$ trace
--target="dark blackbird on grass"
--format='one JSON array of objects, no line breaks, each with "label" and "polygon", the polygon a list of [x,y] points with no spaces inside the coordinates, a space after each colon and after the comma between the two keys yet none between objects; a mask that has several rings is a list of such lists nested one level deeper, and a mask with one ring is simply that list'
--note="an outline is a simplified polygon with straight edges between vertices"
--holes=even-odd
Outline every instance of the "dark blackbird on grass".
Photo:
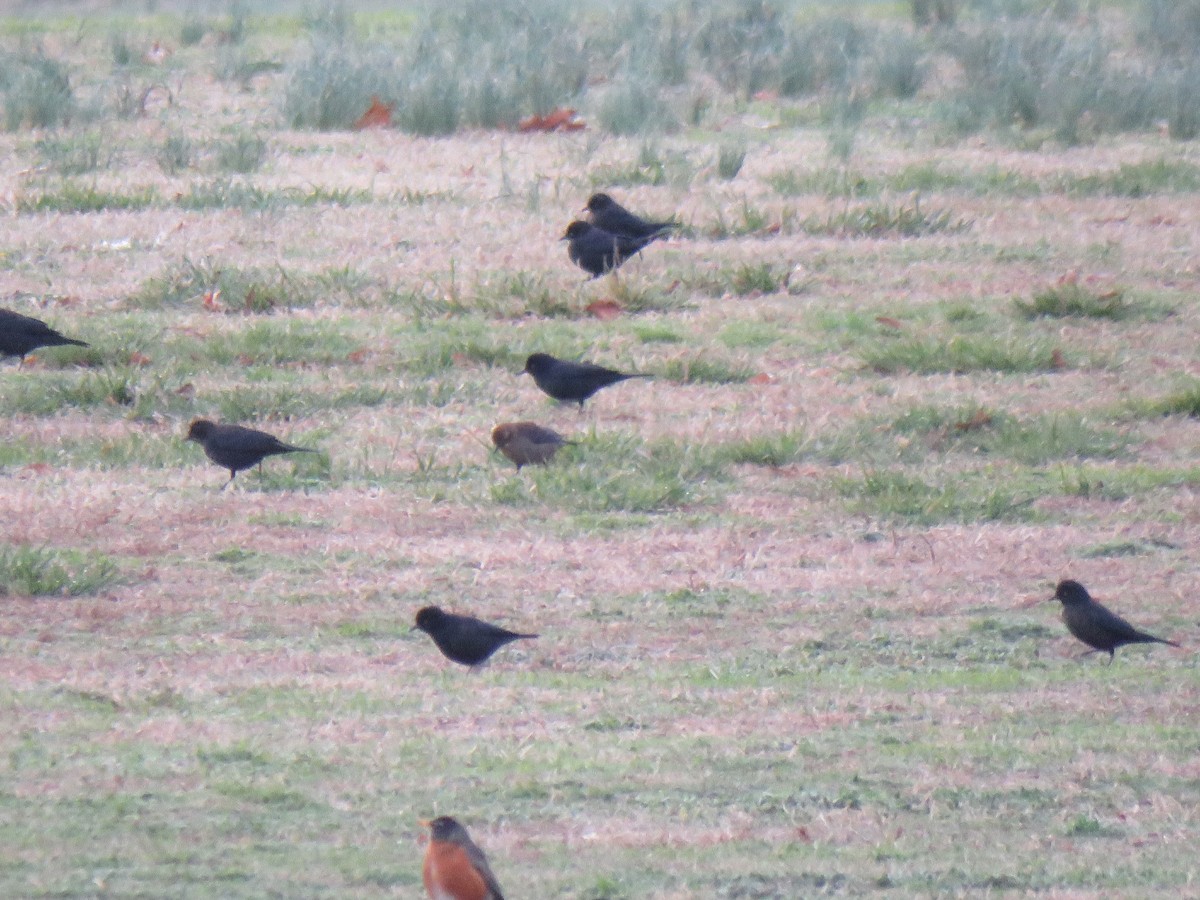
[{"label": "dark blackbird on grass", "polygon": [[533,353],[527,359],[522,374],[531,374],[540,389],[554,399],[565,402],[577,402],[582,410],[585,401],[602,388],[633,378],[648,378],[653,376],[637,373],[624,373],[590,363],[561,360],[544,353]]},{"label": "dark blackbird on grass", "polygon": [[434,605],[419,610],[416,616],[414,630],[421,630],[430,636],[439,649],[448,659],[466,666],[480,666],[501,647],[515,640],[538,638],[537,634],[517,633],[469,616],[447,613]]},{"label": "dark blackbird on grass", "polygon": [[570,223],[561,239],[568,241],[568,255],[571,261],[595,278],[614,270],[650,243],[654,238],[615,235],[587,222],[577,220]]},{"label": "dark blackbird on grass", "polygon": [[87,347],[88,343],[67,337],[38,319],[20,314],[10,310],[0,309],[0,357],[19,356],[22,364],[26,355],[38,347],[49,346],[71,345]]},{"label": "dark blackbird on grass", "polygon": [[1123,645],[1137,643],[1162,643],[1177,647],[1177,643],[1142,632],[1095,600],[1079,582],[1072,580],[1063,580],[1057,585],[1054,597],[1062,603],[1062,619],[1072,635],[1092,648],[1082,655],[1098,652],[1108,652],[1112,661],[1116,649]]},{"label": "dark blackbird on grass", "polygon": [[678,223],[671,221],[649,221],[638,216],[625,208],[606,193],[595,193],[587,200],[586,209],[590,214],[593,225],[615,235],[638,239],[643,238],[651,240],[664,236],[672,229],[678,227]]},{"label": "dark blackbird on grass", "polygon": [[493,430],[491,437],[496,448],[505,456],[516,465],[518,472],[523,465],[547,463],[563,445],[575,444],[551,429],[543,427],[528,421],[498,424]]},{"label": "dark blackbird on grass", "polygon": [[190,424],[187,440],[199,443],[210,460],[230,471],[230,479],[222,488],[233,482],[237,472],[259,464],[268,456],[296,452],[316,453],[316,450],[285,444],[275,437],[265,432],[236,425],[218,424],[206,419],[196,419]]}]

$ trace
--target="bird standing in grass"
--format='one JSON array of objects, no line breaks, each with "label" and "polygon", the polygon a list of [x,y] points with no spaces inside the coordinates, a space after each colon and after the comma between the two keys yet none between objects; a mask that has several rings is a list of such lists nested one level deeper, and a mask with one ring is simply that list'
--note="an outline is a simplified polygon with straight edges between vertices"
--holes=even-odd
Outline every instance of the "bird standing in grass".
[{"label": "bird standing in grass", "polygon": [[653,238],[615,235],[590,223],[576,220],[570,223],[561,239],[568,241],[568,257],[578,266],[591,274],[592,279],[614,271],[628,259],[644,248]]},{"label": "bird standing in grass", "polygon": [[450,816],[441,816],[421,824],[430,829],[430,842],[426,849],[423,866],[423,881],[430,900],[504,900],[503,894],[483,852],[471,839],[464,827]]},{"label": "bird standing in grass", "polygon": [[540,426],[531,421],[498,424],[493,430],[491,436],[495,447],[511,461],[515,463],[518,471],[525,465],[547,463],[562,446],[576,443],[567,440],[561,435],[551,429]]},{"label": "bird standing in grass", "polygon": [[653,376],[637,373],[624,373],[589,363],[580,363],[562,360],[545,353],[535,353],[528,356],[522,374],[531,374],[540,389],[554,399],[565,402],[578,402],[581,411],[585,401],[602,388],[633,378],[648,378]]},{"label": "bird standing in grass", "polygon": [[1157,637],[1138,630],[1125,620],[1094,600],[1079,582],[1072,580],[1063,580],[1057,585],[1054,597],[1062,603],[1062,619],[1073,636],[1093,648],[1082,655],[1088,655],[1094,652],[1108,652],[1112,661],[1116,649],[1123,645],[1135,643],[1162,643],[1177,647],[1177,643]]},{"label": "bird standing in grass", "polygon": [[514,632],[469,616],[448,613],[435,606],[429,606],[418,610],[413,630],[421,630],[430,636],[440,651],[450,660],[469,667],[481,666],[502,646],[519,639],[535,639],[540,635]]},{"label": "bird standing in grass", "polygon": [[22,365],[27,354],[38,347],[49,346],[72,345],[86,347],[90,345],[82,341],[66,337],[40,320],[8,310],[0,309],[0,356],[19,356]]},{"label": "bird standing in grass", "polygon": [[642,218],[626,209],[606,193],[595,193],[587,200],[586,209],[589,214],[593,225],[611,234],[623,237],[652,240],[667,235],[671,229],[679,227],[675,221],[650,221]]},{"label": "bird standing in grass", "polygon": [[233,482],[237,472],[259,464],[268,456],[296,452],[316,453],[316,450],[286,444],[268,433],[236,425],[219,424],[203,419],[196,419],[190,424],[187,440],[199,443],[210,460],[230,471],[230,479],[222,486],[222,490]]}]

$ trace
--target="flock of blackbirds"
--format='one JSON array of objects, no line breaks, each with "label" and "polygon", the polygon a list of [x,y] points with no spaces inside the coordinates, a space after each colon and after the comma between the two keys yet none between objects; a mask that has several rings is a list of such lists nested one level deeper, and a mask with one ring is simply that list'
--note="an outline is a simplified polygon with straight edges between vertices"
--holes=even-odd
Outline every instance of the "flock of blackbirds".
[{"label": "flock of blackbirds", "polygon": [[[596,193],[586,202],[591,221],[572,221],[564,234],[570,260],[595,278],[613,271],[653,242],[679,226],[673,221],[648,221],[628,211],[605,193]],[[460,823],[447,815],[422,824],[431,830],[422,873],[425,886],[432,900],[503,900],[502,892],[485,856]],[[413,629],[427,633],[441,653],[451,661],[477,670],[499,649],[515,640],[536,639],[538,634],[515,632],[470,616],[445,612],[434,605],[418,610]],[[1180,647],[1177,643],[1142,632],[1092,598],[1080,582],[1063,579],[1050,599],[1061,602],[1063,621],[1071,634],[1091,649],[1084,653],[1108,652],[1111,662],[1118,647],[1136,643],[1162,643]],[[232,483],[238,472],[260,464],[269,456],[291,453],[315,453],[314,449],[290,445],[265,432],[233,424],[220,424],[199,417],[190,423],[186,439],[198,443],[211,461],[231,473],[221,490]],[[528,355],[522,374],[530,374],[540,390],[557,401],[583,406],[597,391],[628,379],[652,377],[641,373],[626,373],[590,363],[562,360],[541,352]],[[574,443],[551,429],[527,420],[496,425],[491,436],[496,449],[516,465],[518,473],[524,465],[545,464],[563,447]],[[22,367],[27,354],[40,347],[67,345],[89,346],[83,341],[67,337],[38,319],[0,308],[0,356],[18,356]]]}]

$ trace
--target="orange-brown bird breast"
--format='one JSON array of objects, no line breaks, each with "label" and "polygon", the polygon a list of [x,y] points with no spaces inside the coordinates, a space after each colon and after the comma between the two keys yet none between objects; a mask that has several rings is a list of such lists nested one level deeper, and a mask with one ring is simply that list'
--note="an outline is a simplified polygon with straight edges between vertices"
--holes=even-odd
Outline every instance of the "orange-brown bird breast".
[{"label": "orange-brown bird breast", "polygon": [[465,849],[457,844],[444,841],[431,841],[426,851],[423,870],[424,884],[431,900],[493,900],[493,896],[484,879],[471,862]]}]

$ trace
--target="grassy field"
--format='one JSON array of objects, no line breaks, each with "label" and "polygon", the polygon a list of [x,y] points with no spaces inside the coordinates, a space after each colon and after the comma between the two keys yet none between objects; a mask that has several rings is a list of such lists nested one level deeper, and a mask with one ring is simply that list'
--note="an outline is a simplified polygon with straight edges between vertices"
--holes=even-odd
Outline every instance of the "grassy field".
[{"label": "grassy field", "polygon": [[[199,19],[169,10],[136,18],[102,5],[80,23],[65,12],[1,20],[0,90],[10,109],[37,53],[70,73],[72,117],[40,127],[20,108],[0,137],[0,303],[91,343],[0,367],[0,706],[0,897],[421,897],[422,818],[454,814],[485,849],[506,895],[517,898],[796,898],[821,895],[1197,896],[1200,887],[1200,679],[1196,662],[1200,468],[1200,151],[1175,126],[1087,132],[1098,120],[953,131],[935,113],[955,73],[945,57],[914,97],[873,100],[846,117],[834,88],[792,97],[772,82],[714,83],[699,121],[621,135],[599,81],[575,102],[588,129],[563,135],[464,125],[438,137],[400,128],[319,130],[288,119],[318,19],[298,11]],[[557,239],[594,189],[685,227],[608,278],[585,283]],[[1068,576],[1135,623],[1184,645],[1125,648],[1110,667],[1068,636],[1048,596]],[[410,623],[430,603],[542,635],[509,647],[478,674],[447,663]],[[219,491],[226,476],[183,436],[196,415],[254,425],[321,453],[273,459]],[[550,403],[519,370],[535,350],[654,374],[601,392],[583,411]],[[519,472],[489,447],[492,426],[529,418],[579,441],[548,465]],[[374,10],[349,25],[366,42],[410,34],[418,15]],[[908,30],[895,6],[860,5],[869,21]]]}]

